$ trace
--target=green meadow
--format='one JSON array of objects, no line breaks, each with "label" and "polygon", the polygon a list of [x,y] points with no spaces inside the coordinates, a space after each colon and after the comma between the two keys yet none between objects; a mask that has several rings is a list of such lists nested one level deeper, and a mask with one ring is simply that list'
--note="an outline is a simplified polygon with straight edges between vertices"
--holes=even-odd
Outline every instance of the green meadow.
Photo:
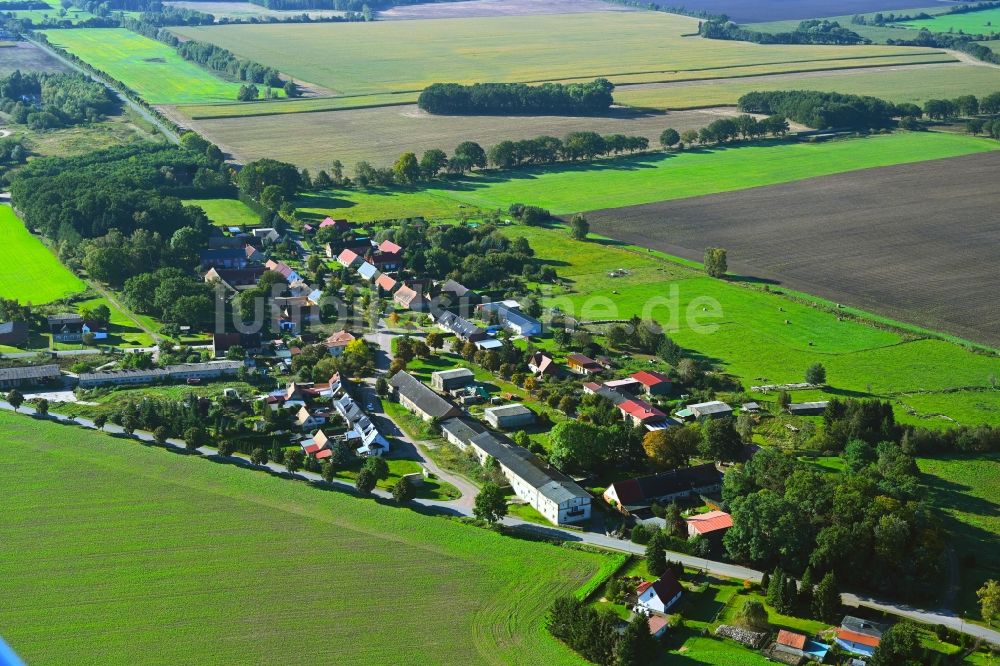
[{"label": "green meadow", "polygon": [[49,40],[126,85],[151,104],[174,104],[234,101],[240,86],[238,82],[226,81],[198,65],[182,58],[170,46],[122,28],[98,29],[44,30]]},{"label": "green meadow", "polygon": [[430,217],[452,215],[467,207],[487,209],[504,208],[515,202],[537,204],[556,214],[626,206],[750,188],[875,167],[963,155],[998,149],[996,141],[954,134],[921,132],[903,133],[817,143],[775,141],[716,148],[701,148],[680,153],[658,153],[584,164],[474,175],[416,191],[397,190],[340,193],[303,199],[300,206],[306,214],[323,215],[334,212],[356,221],[404,217],[422,214]]},{"label": "green meadow", "polygon": [[17,483],[6,484],[0,529],[6,535],[0,567],[0,596],[19,601],[0,606],[4,638],[27,663],[133,664],[138,656],[159,663],[400,663],[400,646],[405,646],[405,662],[445,664],[583,664],[576,655],[547,635],[542,620],[553,597],[579,589],[608,560],[604,556],[501,536],[494,532],[256,472],[174,453],[100,433],[44,422],[0,412],[0,469]]},{"label": "green meadow", "polygon": [[199,206],[214,225],[226,227],[233,226],[257,226],[259,222],[259,216],[243,202],[237,199],[195,199],[182,201],[186,205]]},{"label": "green meadow", "polygon": [[[829,386],[824,392],[810,392],[809,399],[827,399],[832,396],[873,396],[893,401],[899,420],[934,428],[957,424],[1000,424],[1000,391],[990,387],[1000,363],[995,354],[973,352],[953,342],[873,326],[822,307],[822,303],[775,294],[751,285],[708,278],[701,271],[669,261],[661,255],[613,241],[595,240],[584,242],[570,240],[562,228],[507,227],[505,233],[527,237],[539,260],[554,267],[567,286],[543,290],[543,302],[581,320],[627,319],[634,315],[660,322],[673,340],[692,353],[738,378],[746,388],[756,384],[800,382],[808,366],[817,361],[826,366]],[[609,272],[620,269],[628,271],[625,277],[608,278]]]},{"label": "green meadow", "polygon": [[903,22],[899,24],[915,30],[925,29],[935,32],[960,32],[968,34],[985,34],[1000,33],[1000,6],[971,12],[952,14],[941,14],[928,19],[922,19]]},{"label": "green meadow", "polygon": [[14,213],[10,206],[0,204],[0,297],[16,299],[22,303],[43,304],[62,299],[73,294],[83,292],[87,286],[65,267],[59,261],[39,239],[31,235]]}]

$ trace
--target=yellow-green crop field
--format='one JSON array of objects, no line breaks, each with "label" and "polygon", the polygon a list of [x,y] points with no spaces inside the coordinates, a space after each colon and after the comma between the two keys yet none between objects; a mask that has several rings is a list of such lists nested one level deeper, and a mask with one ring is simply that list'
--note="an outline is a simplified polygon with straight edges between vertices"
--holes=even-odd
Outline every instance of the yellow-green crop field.
[{"label": "yellow-green crop field", "polygon": [[49,40],[126,85],[151,104],[172,104],[235,101],[240,83],[225,80],[195,63],[183,59],[170,46],[122,28],[44,30]]},{"label": "yellow-green crop field", "polygon": [[172,28],[177,35],[210,42],[341,94],[381,93],[419,90],[434,82],[547,81],[604,76],[614,81],[621,76],[656,81],[671,75],[728,68],[777,67],[821,61],[934,53],[939,50],[881,46],[760,45],[698,38],[696,19],[657,12],[628,12],[561,15],[500,17],[364,23],[251,25]]},{"label": "yellow-green crop field", "polygon": [[583,664],[576,655],[547,635],[542,620],[554,596],[573,592],[599,570],[607,557],[502,536],[493,532],[231,466],[174,454],[129,440],[0,412],[0,478],[5,489],[0,529],[5,536],[0,564],[0,623],[6,641],[30,664],[239,663],[448,664]]},{"label": "yellow-green crop field", "polygon": [[59,261],[39,239],[31,235],[14,213],[10,206],[0,204],[0,297],[19,300],[23,304],[45,304],[86,290],[86,285],[65,267]]}]

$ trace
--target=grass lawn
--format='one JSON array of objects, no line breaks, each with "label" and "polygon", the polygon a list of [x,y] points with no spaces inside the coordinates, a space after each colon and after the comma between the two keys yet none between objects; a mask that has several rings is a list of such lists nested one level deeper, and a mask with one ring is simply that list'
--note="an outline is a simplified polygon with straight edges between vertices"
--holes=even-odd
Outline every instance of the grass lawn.
[{"label": "grass lawn", "polygon": [[[960,560],[961,586],[958,598],[959,608],[965,611],[970,619],[979,619],[978,605],[975,593],[986,579],[1000,579],[1000,454],[922,457],[917,462],[929,491],[928,501],[945,512],[945,524],[953,535],[952,543]],[[964,559],[970,556],[975,559],[971,561]]]},{"label": "grass lawn", "polygon": [[241,84],[236,82],[226,81],[198,65],[179,56],[174,49],[160,42],[122,28],[101,29],[88,28],[82,29],[44,31],[49,40],[128,86],[151,104],[171,104],[234,101]]},{"label": "grass lawn", "polygon": [[[137,655],[161,663],[238,663],[288,661],[289,645],[294,645],[294,661],[315,662],[368,663],[400,662],[400,645],[406,645],[406,662],[446,664],[582,664],[579,658],[547,635],[541,621],[553,597],[577,589],[603,566],[604,556],[505,537],[492,532],[260,473],[201,460],[101,434],[5,413],[0,414],[0,467],[19,482],[6,490],[0,527],[5,535],[5,556],[0,562],[0,593],[8,602],[0,610],[4,637],[27,663],[134,663]],[[400,581],[389,594],[372,593],[372,582],[388,577]],[[339,638],[332,645],[330,634],[316,627],[335,627]]]},{"label": "grass lawn", "polygon": [[472,208],[505,208],[515,202],[530,203],[560,214],[677,199],[793,181],[861,169],[983,152],[999,148],[996,141],[955,134],[921,132],[891,134],[818,143],[774,141],[740,146],[692,150],[681,153],[658,153],[571,166],[540,168],[470,176],[411,193],[404,190],[340,193],[303,200],[303,208],[316,216],[333,213],[358,221],[414,216],[450,216],[461,210],[457,204],[444,203],[442,197]]},{"label": "grass lawn", "polygon": [[37,305],[52,302],[86,290],[86,285],[65,267],[59,261],[38,238],[29,233],[10,206],[0,204],[0,275],[0,297],[16,299],[23,304],[29,303]]},{"label": "grass lawn", "polygon": [[690,35],[697,32],[698,19],[656,12],[628,12],[375,22],[371,23],[246,25],[171,28],[176,34],[210,42],[341,94],[417,91],[434,82],[543,81],[598,77],[657,80],[698,71],[904,54],[927,53],[934,50],[879,46],[832,46],[762,45],[703,39]]},{"label": "grass lawn", "polygon": [[[416,487],[416,497],[437,500],[444,500],[457,499],[461,495],[460,491],[449,483],[436,479],[424,479],[420,485]],[[389,475],[386,479],[377,481],[377,487],[389,491],[406,475],[417,473],[421,473],[422,466],[416,461],[400,459],[387,459],[389,470]],[[360,467],[360,462],[357,468],[340,470],[335,474],[339,478],[354,482]]]},{"label": "grass lawn", "polygon": [[98,341],[102,345],[129,347],[148,347],[154,344],[152,337],[140,328],[123,312],[102,296],[74,303],[77,311],[81,311],[85,308],[91,308],[101,305],[105,305],[112,311],[108,329],[109,339],[104,341]]},{"label": "grass lawn", "polygon": [[740,96],[752,91],[785,90],[815,90],[876,96],[897,103],[911,102],[921,105],[930,98],[953,98],[963,94],[985,95],[1000,90],[1000,69],[961,63],[897,67],[884,67],[736,79],[701,81],[644,87],[619,88],[615,93],[617,103],[638,107],[671,110],[736,104]]},{"label": "grass lawn", "polygon": [[968,34],[983,34],[1000,33],[1000,8],[995,7],[976,11],[956,14],[941,14],[929,19],[921,19],[903,22],[899,24],[915,30],[926,29],[937,33],[952,32],[960,32]]},{"label": "grass lawn", "polygon": [[258,226],[260,222],[258,215],[244,203],[237,199],[191,199],[182,201],[186,205],[191,205],[201,207],[214,225],[226,227],[233,226]]}]

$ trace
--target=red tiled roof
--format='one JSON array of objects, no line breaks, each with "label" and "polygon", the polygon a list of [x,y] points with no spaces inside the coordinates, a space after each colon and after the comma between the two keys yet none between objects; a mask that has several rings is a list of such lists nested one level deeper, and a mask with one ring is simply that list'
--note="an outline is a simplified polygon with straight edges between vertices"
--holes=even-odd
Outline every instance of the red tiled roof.
[{"label": "red tiled roof", "polygon": [[841,628],[837,630],[837,637],[845,641],[865,645],[871,647],[878,647],[880,643],[880,639],[875,637],[862,634]]},{"label": "red tiled roof", "polygon": [[650,615],[648,619],[648,624],[650,633],[655,636],[665,627],[668,625],[668,621],[661,616],[655,615]]},{"label": "red tiled roof", "polygon": [[302,447],[304,452],[308,455],[316,454],[318,452],[323,448],[321,444],[314,443],[309,445]]},{"label": "red tiled roof", "polygon": [[359,255],[353,251],[349,249],[344,249],[337,258],[337,261],[344,265],[349,265],[356,261],[359,257]]},{"label": "red tiled roof", "polygon": [[583,384],[584,388],[594,392],[601,388],[601,384],[594,382],[587,382]]},{"label": "red tiled roof", "polygon": [[667,375],[654,371],[640,371],[631,375],[631,377],[648,387],[654,386],[663,383],[670,383],[671,381]]},{"label": "red tiled roof", "polygon": [[807,636],[785,630],[779,630],[777,638],[777,643],[786,646],[801,650],[804,649],[807,640]]},{"label": "red tiled roof", "polygon": [[665,418],[666,414],[645,402],[640,400],[626,400],[619,405],[619,409],[624,413],[632,417],[641,421],[645,421],[655,418]]},{"label": "red tiled roof", "polygon": [[637,590],[637,594],[640,595],[646,591],[649,587],[653,585],[653,583],[649,581],[644,581],[638,585]]},{"label": "red tiled roof", "polygon": [[384,290],[387,291],[392,291],[396,285],[396,280],[389,276],[385,274],[380,274],[376,280],[376,284]]},{"label": "red tiled roof", "polygon": [[389,240],[385,240],[377,246],[380,252],[391,254],[397,254],[402,251],[402,247],[395,243]]},{"label": "red tiled roof", "polygon": [[321,460],[330,457],[332,454],[332,449],[324,449],[317,452],[315,456],[317,460]]},{"label": "red tiled roof", "polygon": [[347,220],[341,219],[335,220],[329,217],[327,217],[320,223],[319,227],[322,228],[333,226],[339,229],[346,229],[350,226]]},{"label": "red tiled roof", "polygon": [[343,347],[355,340],[355,336],[354,336],[345,330],[341,330],[330,335],[323,343],[327,348]]},{"label": "red tiled roof", "polygon": [[685,521],[690,525],[700,534],[705,534],[719,530],[731,528],[734,523],[730,514],[720,511],[712,511],[707,513],[690,517]]}]

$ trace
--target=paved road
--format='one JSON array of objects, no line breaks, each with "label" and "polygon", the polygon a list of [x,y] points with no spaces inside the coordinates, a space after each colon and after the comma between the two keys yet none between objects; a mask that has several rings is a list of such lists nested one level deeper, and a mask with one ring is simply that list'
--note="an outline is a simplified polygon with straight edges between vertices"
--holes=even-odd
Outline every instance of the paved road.
[{"label": "paved road", "polygon": [[[846,605],[867,607],[930,624],[942,624],[1000,647],[1000,632],[967,622],[950,611],[922,609],[908,604],[887,602],[867,595],[844,593],[841,598]],[[596,532],[588,532],[532,523],[509,516],[503,520],[503,524],[514,529],[639,555],[645,554],[644,546]],[[699,558],[667,550],[668,559],[681,562],[685,566],[728,578],[758,582],[762,579],[762,572],[738,565]],[[463,492],[463,499],[448,501],[416,499],[411,503],[444,514],[459,516],[471,516],[471,500],[477,491],[471,484],[442,470],[434,471],[441,478],[456,484]],[[270,462],[264,466],[254,465],[240,455],[224,458],[229,462],[250,468],[267,469],[275,473],[304,480],[354,494],[357,492],[354,484],[344,480],[324,481],[320,475],[305,471],[291,473],[281,464]],[[50,413],[49,417],[93,427],[93,422],[84,418],[71,418]],[[220,457],[216,449],[202,446],[197,452],[205,456]],[[153,442],[152,434],[137,430],[133,437],[142,441]],[[371,495],[383,499],[391,499],[391,493],[377,489]],[[184,442],[169,438],[166,445],[175,448],[184,448]],[[108,423],[104,430],[113,433],[123,432],[120,427]],[[30,416],[35,410],[23,405],[20,412]],[[0,409],[13,410],[10,404],[0,400]],[[431,462],[428,466],[432,471],[437,468]]]}]

